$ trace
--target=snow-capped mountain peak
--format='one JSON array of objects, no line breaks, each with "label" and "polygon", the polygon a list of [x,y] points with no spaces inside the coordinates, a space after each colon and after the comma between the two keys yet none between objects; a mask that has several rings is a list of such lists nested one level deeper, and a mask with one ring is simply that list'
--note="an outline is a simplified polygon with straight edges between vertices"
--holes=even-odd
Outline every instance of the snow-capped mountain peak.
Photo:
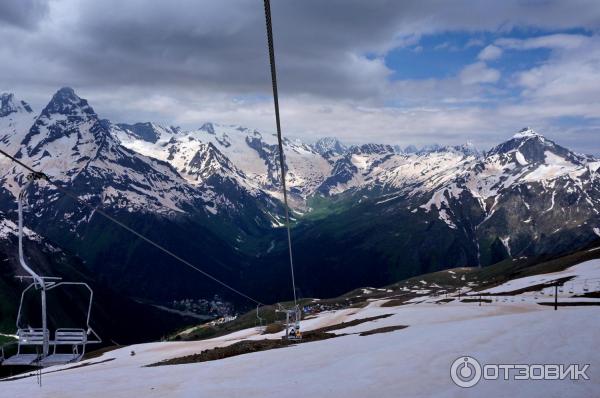
[{"label": "snow-capped mountain peak", "polygon": [[199,128],[199,131],[203,131],[208,133],[211,134],[215,134],[215,128],[213,123],[209,122],[205,123]]},{"label": "snow-capped mountain peak", "polygon": [[182,174],[195,177],[197,181],[202,181],[207,179],[212,176],[218,175],[225,177],[234,173],[235,173],[243,177],[243,173],[236,168],[227,157],[222,154],[210,141],[208,144],[201,144],[196,152],[187,165],[186,169],[182,170]]},{"label": "snow-capped mountain peak", "polygon": [[440,152],[438,151],[444,150],[444,148],[441,144],[434,143],[432,144],[425,145],[415,152],[418,153],[416,154],[422,155],[435,152]]},{"label": "snow-capped mountain peak", "polygon": [[528,138],[531,137],[543,137],[542,135],[538,133],[530,127],[524,127],[515,134],[513,136],[514,139]]},{"label": "snow-capped mountain peak", "polygon": [[14,94],[10,93],[2,93],[0,96],[0,118],[6,117],[13,113],[23,112],[24,113],[33,113],[33,111],[29,105],[24,101],[20,100],[16,100]]},{"label": "snow-capped mountain peak", "polygon": [[347,147],[343,144],[336,138],[332,137],[325,137],[318,140],[313,146],[316,151],[322,155],[329,153],[337,155],[342,154],[347,150]]},{"label": "snow-capped mountain peak", "polygon": [[85,99],[79,97],[71,87],[63,87],[55,93],[51,100],[41,114],[46,115],[59,114],[74,117],[96,116],[94,111]]},{"label": "snow-capped mountain peak", "polygon": [[[144,156],[121,145],[118,139],[111,134],[111,124],[105,120],[101,120],[86,100],[81,98],[71,88],[63,88],[57,92],[27,132],[21,136],[17,156],[33,167],[42,171],[57,181],[69,186],[72,191],[84,195],[90,201],[125,209],[164,214],[183,211],[184,206],[202,206],[205,200],[168,164],[159,160]],[[15,194],[22,176],[22,170],[15,169],[2,176],[8,182],[7,187]],[[82,219],[81,209],[74,209],[64,217],[78,224]]]},{"label": "snow-capped mountain peak", "polygon": [[[588,194],[588,190],[593,190],[594,180],[589,171],[596,167],[594,161],[576,154],[527,127],[505,142],[498,145],[480,157],[457,169],[455,174],[442,185],[438,187],[428,203],[423,206],[426,210],[435,207],[439,210],[441,219],[451,227],[456,225],[455,220],[447,210],[469,197],[478,202],[485,216],[482,222],[491,225],[493,217],[514,217],[519,214],[512,222],[523,219],[527,224],[535,217],[534,208],[541,213],[547,213],[555,209],[555,203],[559,201],[574,201],[580,204],[578,210],[597,214],[593,196]],[[501,214],[495,212],[508,203],[513,207],[513,213],[507,212]],[[562,212],[555,217],[562,218],[566,213]],[[522,228],[531,227],[523,224]]]},{"label": "snow-capped mountain peak", "polygon": [[585,162],[585,158],[561,146],[530,128],[524,128],[517,133],[510,139],[498,145],[487,152],[486,156],[496,158],[500,163],[504,164],[513,163],[518,167],[522,167],[534,165],[541,165],[551,163],[555,163],[561,159],[566,162],[579,166]]},{"label": "snow-capped mountain peak", "polygon": [[413,144],[406,146],[403,151],[403,152],[407,154],[416,153],[418,150],[418,148]]},{"label": "snow-capped mountain peak", "polygon": [[59,90],[44,109],[22,141],[19,156],[26,152],[27,156],[34,158],[36,163],[47,157],[55,159],[60,165],[60,170],[70,169],[64,166],[69,162],[78,163],[89,160],[93,156],[101,142],[107,138],[106,131],[93,109],[86,100],[77,96],[73,89],[66,87]]},{"label": "snow-capped mountain peak", "polygon": [[390,154],[394,154],[395,152],[394,148],[390,145],[369,143],[370,144],[357,145],[350,147],[349,151],[355,154],[371,155],[375,154],[380,155]]},{"label": "snow-capped mountain peak", "polygon": [[19,148],[21,138],[30,127],[33,122],[35,115],[29,104],[24,101],[16,99],[15,95],[11,93],[0,94],[0,142],[5,150],[14,154]]},{"label": "snow-capped mountain peak", "polygon": [[454,147],[454,149],[460,152],[461,152],[467,156],[478,156],[481,154],[479,150],[475,147],[473,143],[469,141],[468,140],[465,144],[457,146]]}]

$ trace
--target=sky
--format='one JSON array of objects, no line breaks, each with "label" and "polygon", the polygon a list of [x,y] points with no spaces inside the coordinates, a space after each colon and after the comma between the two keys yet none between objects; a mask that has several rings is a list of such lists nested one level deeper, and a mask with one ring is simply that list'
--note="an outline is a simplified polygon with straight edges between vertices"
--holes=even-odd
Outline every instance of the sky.
[{"label": "sky", "polygon": [[[308,141],[332,135],[347,143],[377,142],[402,145],[459,144],[469,141],[484,150],[510,137],[526,125],[563,145],[583,153],[600,154],[600,2],[596,0],[465,1],[421,0],[272,0],[272,6],[283,135]],[[195,129],[207,121],[239,125],[271,133],[275,128],[262,0],[1,0],[0,5],[0,91],[11,92],[40,111],[59,87],[69,86],[90,103],[101,117],[117,122],[149,121]]]}]

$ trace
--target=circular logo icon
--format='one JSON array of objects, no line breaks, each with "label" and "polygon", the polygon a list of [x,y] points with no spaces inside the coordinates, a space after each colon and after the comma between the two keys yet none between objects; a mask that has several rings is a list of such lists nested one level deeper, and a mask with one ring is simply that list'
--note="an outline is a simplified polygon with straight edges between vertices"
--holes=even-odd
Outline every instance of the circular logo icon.
[{"label": "circular logo icon", "polygon": [[468,356],[463,356],[455,360],[452,364],[450,374],[453,382],[460,387],[467,388],[472,387],[478,383],[482,376],[482,370],[481,366],[477,360]]}]

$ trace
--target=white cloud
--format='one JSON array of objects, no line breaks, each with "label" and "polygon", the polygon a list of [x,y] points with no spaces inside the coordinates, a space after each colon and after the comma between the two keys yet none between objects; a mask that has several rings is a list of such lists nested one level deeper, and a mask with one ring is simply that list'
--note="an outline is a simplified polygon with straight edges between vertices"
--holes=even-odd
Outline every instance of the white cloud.
[{"label": "white cloud", "polygon": [[460,79],[462,83],[467,85],[481,83],[493,83],[497,82],[500,78],[500,72],[493,68],[488,67],[484,62],[478,62],[465,66],[460,73]]},{"label": "white cloud", "polygon": [[565,50],[578,48],[587,43],[591,38],[587,36],[574,34],[551,34],[553,35],[548,35],[524,39],[502,38],[495,41],[496,45],[506,48],[520,50],[525,50],[541,48],[559,49],[563,49]]},{"label": "white cloud", "polygon": [[497,59],[502,56],[503,51],[502,49],[494,45],[488,45],[479,53],[478,58],[479,60],[484,61],[488,61]]},{"label": "white cloud", "polygon": [[[513,77],[514,84],[523,89],[522,96],[524,100],[542,102],[558,116],[571,115],[581,115],[594,116],[586,110],[598,108],[594,105],[600,102],[600,43],[598,36],[566,35],[556,34],[527,39],[515,40],[500,39],[495,42],[507,47],[524,51],[537,48],[548,48],[552,50],[550,58],[541,64],[516,73]],[[572,107],[573,103],[580,107],[580,112]],[[562,107],[565,112],[556,112]],[[594,117],[600,117],[599,113]]]},{"label": "white cloud", "polygon": [[482,47],[486,44],[485,43],[482,39],[472,38],[468,40],[465,46],[465,48],[478,47]]},{"label": "white cloud", "polygon": [[596,41],[589,41],[583,46],[564,49],[553,54],[551,58],[543,64],[518,73],[514,76],[515,84],[523,89],[522,98],[531,105],[552,111],[548,116],[578,116],[590,118],[600,118],[600,64],[600,43]]}]

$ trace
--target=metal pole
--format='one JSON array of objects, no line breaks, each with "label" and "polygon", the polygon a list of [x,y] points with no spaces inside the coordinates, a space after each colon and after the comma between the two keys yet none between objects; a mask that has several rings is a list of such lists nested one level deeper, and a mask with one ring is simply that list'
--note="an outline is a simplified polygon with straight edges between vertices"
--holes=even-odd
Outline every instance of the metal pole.
[{"label": "metal pole", "polygon": [[24,258],[23,241],[23,203],[25,192],[31,181],[28,181],[23,187],[21,191],[18,196],[18,201],[19,233],[18,238],[19,248],[19,258],[20,264],[25,271],[30,275],[31,275],[35,283],[39,285],[40,287],[44,286],[44,282],[42,278],[29,267],[26,263]]},{"label": "metal pole", "polygon": [[43,356],[46,357],[49,351],[49,338],[47,326],[47,322],[46,301],[46,288],[43,284],[41,294],[42,316],[43,340]]},{"label": "metal pole", "polygon": [[554,293],[555,297],[554,308],[556,312],[558,305],[558,283],[555,284],[555,289]]},{"label": "metal pole", "polygon": [[19,236],[18,235],[19,251],[19,260],[21,265],[26,272],[32,276],[35,284],[41,288],[41,302],[43,338],[43,354],[45,357],[48,353],[49,347],[49,338],[47,330],[46,295],[46,284],[42,277],[41,277],[27,265],[24,258],[23,241],[23,202],[26,191],[31,181],[28,176],[28,180],[21,190],[18,196]]},{"label": "metal pole", "polygon": [[286,311],[286,339],[289,338],[289,331],[290,319],[290,315],[289,311]]}]

